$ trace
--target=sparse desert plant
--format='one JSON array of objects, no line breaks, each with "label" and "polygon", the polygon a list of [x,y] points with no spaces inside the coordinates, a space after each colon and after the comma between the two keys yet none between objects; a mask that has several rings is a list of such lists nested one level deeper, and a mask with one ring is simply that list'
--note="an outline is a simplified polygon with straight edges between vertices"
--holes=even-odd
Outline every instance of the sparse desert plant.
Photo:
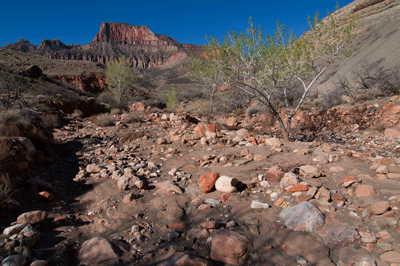
[{"label": "sparse desert plant", "polygon": [[100,114],[96,117],[95,124],[101,127],[105,127],[114,125],[115,124],[115,120],[113,116],[111,114],[107,113],[102,113],[104,114]]},{"label": "sparse desert plant", "polygon": [[133,89],[133,86],[135,78],[133,74],[131,66],[128,60],[125,56],[120,56],[116,61],[112,63],[107,65],[106,69],[107,81],[108,88],[113,95],[118,105],[122,102],[124,95],[129,91],[127,90]]},{"label": "sparse desert plant", "polygon": [[379,65],[379,61],[373,63],[365,61],[359,65],[352,73],[353,78],[341,77],[338,83],[339,93],[346,95],[352,98],[356,101],[362,101],[376,98],[381,96],[397,94],[399,93],[400,85],[400,67],[386,68]]},{"label": "sparse desert plant", "polygon": [[117,108],[113,108],[110,112],[110,114],[114,116],[114,115],[118,115],[121,114],[121,110]]},{"label": "sparse desert plant", "polygon": [[138,114],[134,113],[128,113],[124,118],[124,122],[129,123],[137,123],[142,121],[142,119]]},{"label": "sparse desert plant", "polygon": [[262,106],[256,105],[255,105],[248,107],[246,110],[246,115],[249,119],[250,118],[254,115],[258,113],[265,112],[264,108],[260,107]]},{"label": "sparse desert plant", "polygon": [[386,129],[385,125],[381,124],[377,124],[376,126],[376,130],[380,132],[386,131],[384,130]]},{"label": "sparse desert plant", "polygon": [[178,104],[178,92],[176,88],[172,88],[174,89],[170,91],[167,93],[167,99],[166,104],[167,108],[175,108]]},{"label": "sparse desert plant", "polygon": [[8,174],[5,172],[0,172],[0,205],[4,203],[4,201],[8,200],[12,194],[13,190],[13,186],[12,181]]}]

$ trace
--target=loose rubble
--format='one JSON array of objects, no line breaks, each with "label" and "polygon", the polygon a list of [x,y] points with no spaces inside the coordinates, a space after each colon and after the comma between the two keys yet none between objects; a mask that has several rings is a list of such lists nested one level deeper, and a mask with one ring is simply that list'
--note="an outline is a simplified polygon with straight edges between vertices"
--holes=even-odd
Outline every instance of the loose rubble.
[{"label": "loose rubble", "polygon": [[[142,265],[213,265],[220,263],[239,265],[384,265],[400,265],[398,244],[400,196],[399,192],[400,159],[387,148],[397,146],[397,132],[388,130],[377,136],[351,132],[341,136],[342,142],[334,141],[288,142],[244,128],[228,129],[216,124],[200,123],[201,118],[191,119],[187,115],[150,113],[142,112],[140,122],[124,123],[125,127],[97,127],[88,120],[73,121],[53,134],[57,142],[70,145],[78,165],[71,180],[77,190],[69,208],[62,207],[67,196],[58,194],[57,186],[43,180],[39,176],[26,179],[26,183],[36,195],[43,208],[19,213],[2,228],[4,243],[0,245],[2,265],[70,265],[79,263],[89,265],[117,264]],[[45,251],[46,239],[56,233],[63,237],[52,248],[71,254],[71,259],[59,252],[49,257]],[[245,118],[229,117],[225,124],[231,128],[253,123]],[[377,149],[372,152],[368,149],[386,140],[386,148],[382,153]],[[71,146],[78,141],[78,148]]]}]

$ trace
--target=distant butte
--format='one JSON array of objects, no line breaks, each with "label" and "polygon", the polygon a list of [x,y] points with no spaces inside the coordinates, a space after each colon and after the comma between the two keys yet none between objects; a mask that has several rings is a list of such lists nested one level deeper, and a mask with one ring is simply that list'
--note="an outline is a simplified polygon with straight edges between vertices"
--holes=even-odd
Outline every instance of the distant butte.
[{"label": "distant butte", "polygon": [[200,52],[204,50],[201,46],[190,44],[182,44],[170,37],[165,35],[153,33],[147,26],[135,26],[124,23],[119,23],[103,22],[98,32],[91,43],[84,45],[67,45],[58,40],[43,40],[39,46],[31,45],[28,40],[22,39],[15,43],[4,46],[6,48],[25,52],[38,54],[51,59],[66,60],[77,60],[98,62],[104,64],[113,61],[121,55],[125,55],[131,62],[134,69],[139,72],[168,67],[175,64],[177,58],[182,59],[187,52]]}]

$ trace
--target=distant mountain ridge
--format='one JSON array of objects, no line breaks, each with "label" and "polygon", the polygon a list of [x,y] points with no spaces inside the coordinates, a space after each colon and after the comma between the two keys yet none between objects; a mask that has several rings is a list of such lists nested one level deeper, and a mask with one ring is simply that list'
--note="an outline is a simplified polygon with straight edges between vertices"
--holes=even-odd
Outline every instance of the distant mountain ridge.
[{"label": "distant mountain ridge", "polygon": [[187,56],[187,52],[201,52],[203,47],[191,44],[182,44],[170,37],[165,35],[153,33],[147,26],[135,26],[124,23],[120,23],[102,22],[99,32],[95,36],[92,42],[86,45],[67,45],[58,40],[43,40],[39,46],[32,45],[29,41],[22,39],[15,43],[4,46],[4,48],[42,55],[50,59],[67,60],[77,60],[97,62],[104,64],[111,62],[118,58],[119,56],[124,55],[130,60],[134,69],[139,72],[173,66],[177,59],[180,60]]}]

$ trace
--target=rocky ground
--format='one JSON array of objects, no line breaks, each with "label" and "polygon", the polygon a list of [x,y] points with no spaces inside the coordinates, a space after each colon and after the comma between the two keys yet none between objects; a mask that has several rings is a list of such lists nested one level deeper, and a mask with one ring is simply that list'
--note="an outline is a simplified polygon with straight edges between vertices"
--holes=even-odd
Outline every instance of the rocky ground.
[{"label": "rocky ground", "polygon": [[[25,185],[19,192],[18,201],[9,201],[1,223],[3,230],[0,252],[2,265],[242,265],[400,265],[399,225],[400,187],[400,133],[395,127],[378,131],[373,128],[363,129],[350,122],[350,130],[332,131],[326,130],[314,136],[314,140],[307,142],[287,142],[267,134],[258,134],[259,130],[248,130],[244,126],[255,121],[244,117],[223,119],[222,123],[206,124],[192,116],[161,113],[137,112],[136,123],[126,123],[128,114],[117,115],[117,124],[111,127],[98,127],[89,119],[71,118],[70,123],[54,132],[56,157],[42,159],[25,174]],[[393,125],[393,117],[399,117],[396,110],[392,116],[381,116]],[[392,98],[391,111],[400,104],[397,98]]]}]

